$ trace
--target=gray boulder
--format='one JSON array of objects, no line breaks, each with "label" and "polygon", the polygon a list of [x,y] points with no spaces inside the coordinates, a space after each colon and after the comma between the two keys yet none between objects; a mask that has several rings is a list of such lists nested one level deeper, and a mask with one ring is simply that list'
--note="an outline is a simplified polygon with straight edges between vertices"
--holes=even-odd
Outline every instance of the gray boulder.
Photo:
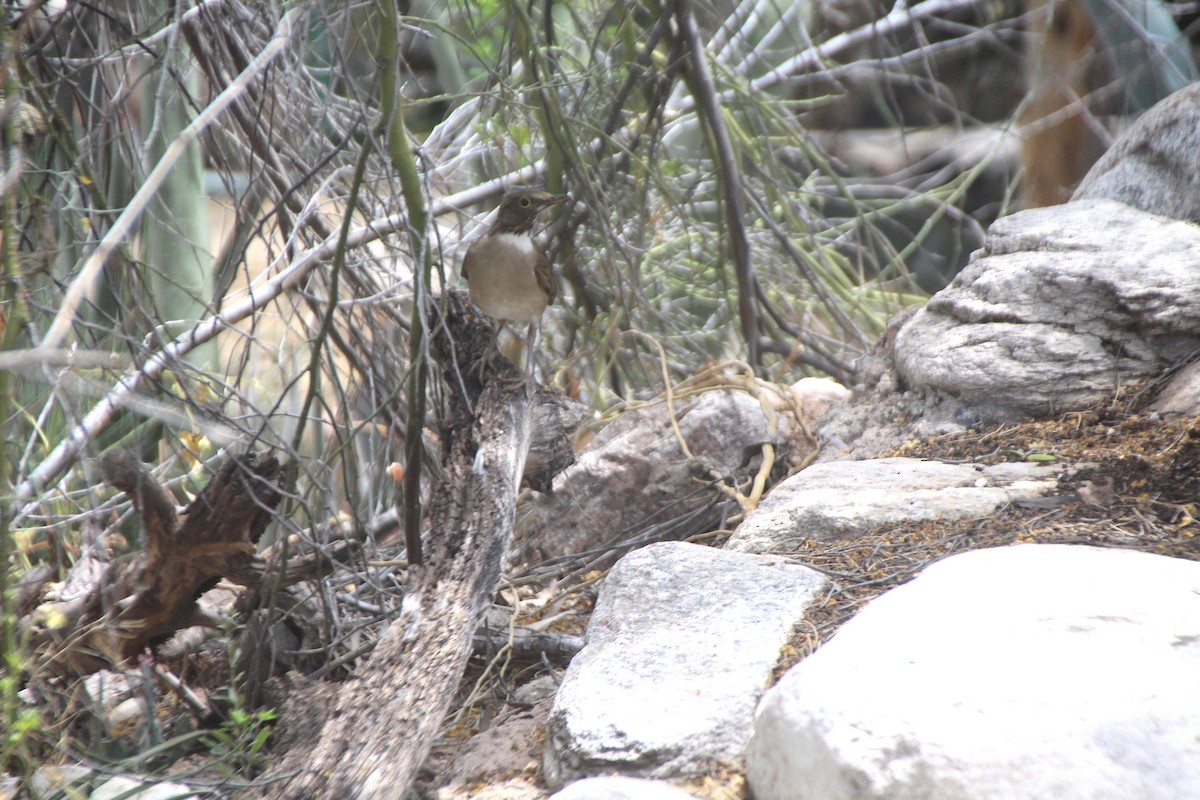
[{"label": "gray boulder", "polygon": [[[837,399],[826,384],[788,386],[760,383],[755,386],[758,396],[747,391],[718,389],[675,400],[673,419],[665,403],[658,402],[625,412],[600,431],[572,465],[556,478],[553,494],[542,495],[519,508],[513,558],[516,563],[532,563],[637,539],[649,530],[668,529],[652,535],[659,540],[684,538],[720,527],[720,520],[737,506],[713,489],[706,489],[696,478],[708,479],[712,471],[722,475],[753,475],[759,464],[747,459],[760,452],[762,443],[771,442],[782,455],[790,445],[794,457],[805,444],[794,411],[799,407],[809,422]],[[682,436],[692,456],[688,458],[679,443]]]},{"label": "gray boulder", "polygon": [[1166,365],[1200,345],[1200,226],[1149,215],[1113,201],[1087,201],[1017,213],[993,224],[988,242],[959,277],[911,318],[896,335],[893,356],[898,376],[911,389],[935,390],[957,400],[975,418],[1007,420],[1087,409],[1106,400],[1123,384],[1160,374]]},{"label": "gray boulder", "polygon": [[1182,220],[1200,221],[1200,83],[1195,83],[1172,94],[1152,107],[1114,143],[1089,171],[1075,192],[1071,200],[1104,199],[1116,200],[1146,212]]},{"label": "gray boulder", "polygon": [[1137,552],[1066,545],[1020,545],[960,554],[928,567],[921,576],[873,601],[815,653],[788,672],[761,701],[747,755],[749,784],[757,800],[980,800],[1006,798],[1078,800],[1170,800],[1200,796],[1200,681],[1200,563]]},{"label": "gray boulder", "polygon": [[587,632],[588,643],[569,666],[550,713],[543,762],[545,781],[553,790],[581,777],[615,773],[658,780],[701,776],[718,764],[739,765],[751,729],[753,710],[793,629],[829,581],[817,572],[781,558],[727,552],[685,543],[663,543],[646,546],[622,558],[606,577]]}]

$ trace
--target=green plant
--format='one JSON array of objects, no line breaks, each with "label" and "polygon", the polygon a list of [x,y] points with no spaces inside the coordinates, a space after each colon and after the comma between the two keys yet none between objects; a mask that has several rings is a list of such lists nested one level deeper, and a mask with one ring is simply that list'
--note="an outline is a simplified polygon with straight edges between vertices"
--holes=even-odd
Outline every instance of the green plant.
[{"label": "green plant", "polygon": [[225,720],[220,726],[201,737],[201,741],[218,760],[218,764],[226,768],[230,774],[245,777],[252,777],[265,766],[266,758],[263,749],[272,732],[272,726],[277,716],[276,711],[268,709],[249,711],[235,704],[229,711]]}]

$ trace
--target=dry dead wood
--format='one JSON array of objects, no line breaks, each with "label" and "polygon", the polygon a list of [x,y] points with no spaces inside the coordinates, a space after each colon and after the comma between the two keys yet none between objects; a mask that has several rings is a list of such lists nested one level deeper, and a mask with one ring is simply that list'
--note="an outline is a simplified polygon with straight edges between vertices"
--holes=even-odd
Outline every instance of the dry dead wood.
[{"label": "dry dead wood", "polygon": [[[316,747],[296,747],[272,773],[281,782],[272,789],[271,798],[403,798],[436,737],[462,677],[482,614],[494,594],[512,529],[515,507],[536,420],[560,420],[561,403],[540,392],[530,394],[523,372],[501,358],[480,359],[488,350],[491,326],[471,314],[460,296],[451,295],[447,319],[434,348],[452,399],[443,435],[442,477],[434,495],[424,563],[410,567],[409,582],[399,616],[388,626],[369,659],[342,688]],[[557,428],[558,453],[575,426]],[[558,456],[539,456],[539,462],[566,466]]]},{"label": "dry dead wood", "polygon": [[99,544],[93,541],[61,587],[52,588],[23,622],[38,666],[57,676],[76,677],[121,664],[185,627],[213,623],[195,603],[199,596],[223,577],[246,586],[258,583],[264,571],[255,547],[283,494],[289,468],[271,456],[249,454],[225,463],[179,519],[173,496],[153,478],[147,468],[129,451],[112,451],[101,461],[106,481],[131,498],[145,528],[144,550],[108,562]]}]

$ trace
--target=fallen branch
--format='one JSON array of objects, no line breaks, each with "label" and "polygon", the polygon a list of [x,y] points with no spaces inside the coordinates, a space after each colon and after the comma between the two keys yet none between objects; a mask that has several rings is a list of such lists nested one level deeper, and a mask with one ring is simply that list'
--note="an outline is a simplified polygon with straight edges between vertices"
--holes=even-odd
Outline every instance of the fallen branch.
[{"label": "fallen branch", "polygon": [[512,529],[516,500],[533,434],[533,405],[541,405],[543,394],[529,392],[525,374],[503,359],[486,357],[492,336],[490,325],[472,315],[459,295],[451,294],[447,319],[434,346],[452,400],[444,436],[442,479],[434,494],[425,563],[409,567],[409,583],[399,616],[388,626],[369,659],[343,687],[316,746],[296,747],[275,770],[274,777],[282,778],[269,798],[339,797],[379,800],[404,796],[438,735],[473,649],[475,632],[495,592]]},{"label": "fallen branch", "polygon": [[256,585],[264,571],[255,547],[283,494],[290,470],[273,457],[251,454],[225,463],[179,519],[173,497],[132,453],[122,450],[107,454],[101,463],[107,481],[131,498],[145,529],[145,548],[139,553],[110,561],[97,543],[92,543],[56,596],[49,597],[22,624],[30,636],[30,650],[41,667],[58,676],[77,677],[121,664],[185,627],[216,623],[196,605],[196,599],[222,577],[244,585]]}]

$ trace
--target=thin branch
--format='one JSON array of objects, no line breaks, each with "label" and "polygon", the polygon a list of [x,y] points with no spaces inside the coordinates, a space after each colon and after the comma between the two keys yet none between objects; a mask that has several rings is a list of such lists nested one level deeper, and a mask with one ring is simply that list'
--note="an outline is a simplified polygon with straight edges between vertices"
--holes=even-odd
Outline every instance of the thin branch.
[{"label": "thin branch", "polygon": [[[909,28],[946,12],[967,9],[985,5],[987,0],[926,0],[911,7],[903,2],[896,3],[892,11],[882,18],[833,37],[823,43],[809,48],[786,60],[764,76],[750,81],[745,86],[716,94],[715,101],[719,105],[735,102],[742,94],[766,92],[791,79],[821,69],[838,56],[859,46]],[[695,98],[685,97],[671,111],[680,118],[697,110]]]},{"label": "thin branch", "polygon": [[228,108],[291,42],[294,21],[301,12],[298,8],[283,14],[273,36],[261,53],[187,126],[171,144],[132,199],[97,246],[68,289],[59,310],[41,342],[43,348],[56,349],[69,333],[81,304],[93,295],[96,282],[109,257],[135,225],[170,173],[175,164],[194,140]]},{"label": "thin branch", "polygon": [[121,369],[124,360],[114,353],[86,350],[51,350],[43,348],[33,348],[20,350],[0,351],[0,371],[33,371],[48,367],[87,369],[96,368]]},{"label": "thin branch", "polygon": [[180,27],[190,23],[198,16],[225,5],[228,0],[200,0],[197,4],[181,14],[177,20],[162,27],[152,35],[120,48],[104,56],[88,58],[44,56],[48,62],[62,67],[79,68],[92,67],[108,63],[123,63],[136,56],[157,57],[156,53],[149,48],[154,45],[173,36]]},{"label": "thin branch", "polygon": [[381,100],[379,126],[386,133],[389,161],[399,177],[406,210],[411,221],[408,230],[413,261],[414,291],[409,343],[408,418],[405,435],[405,472],[403,478],[403,502],[406,555],[410,564],[422,564],[421,526],[422,518],[421,483],[428,372],[426,350],[428,295],[432,274],[432,261],[428,245],[427,216],[420,178],[404,118],[403,99],[398,80],[399,59],[398,42],[399,19],[394,4],[380,0],[378,7],[383,23],[378,49],[378,65],[381,71]]},{"label": "thin branch", "polygon": [[[314,268],[324,263],[336,254],[340,236],[336,232],[314,247],[301,253],[293,262],[260,285],[249,287],[243,299],[204,319],[154,353],[139,367],[128,371],[109,392],[14,490],[11,498],[17,503],[27,501],[58,478],[75,462],[89,442],[115,419],[117,413],[132,396],[197,347],[252,315],[301,283]],[[430,216],[441,215],[480,201],[492,192],[501,193],[508,179],[531,180],[537,175],[534,167],[527,167],[502,178],[487,182],[469,190],[440,198],[429,205]],[[390,233],[407,229],[407,214],[398,212],[354,228],[346,238],[346,250],[362,247]],[[16,519],[22,519],[29,509],[21,509]]]},{"label": "thin branch", "polygon": [[755,301],[755,277],[751,261],[750,246],[745,227],[745,211],[742,180],[735,153],[717,100],[715,86],[707,61],[707,53],[701,41],[691,12],[689,0],[675,0],[675,16],[679,30],[686,43],[693,78],[692,91],[711,134],[725,199],[725,213],[738,287],[738,305],[743,338],[747,346],[749,363],[757,369],[761,366],[758,311]]},{"label": "thin branch", "polygon": [[808,281],[814,292],[841,327],[844,333],[854,341],[861,345],[865,344],[863,334],[847,316],[840,306],[829,294],[825,285],[814,272],[806,259],[795,246],[790,238],[756,198],[751,197],[749,201],[773,233],[778,243]]}]

